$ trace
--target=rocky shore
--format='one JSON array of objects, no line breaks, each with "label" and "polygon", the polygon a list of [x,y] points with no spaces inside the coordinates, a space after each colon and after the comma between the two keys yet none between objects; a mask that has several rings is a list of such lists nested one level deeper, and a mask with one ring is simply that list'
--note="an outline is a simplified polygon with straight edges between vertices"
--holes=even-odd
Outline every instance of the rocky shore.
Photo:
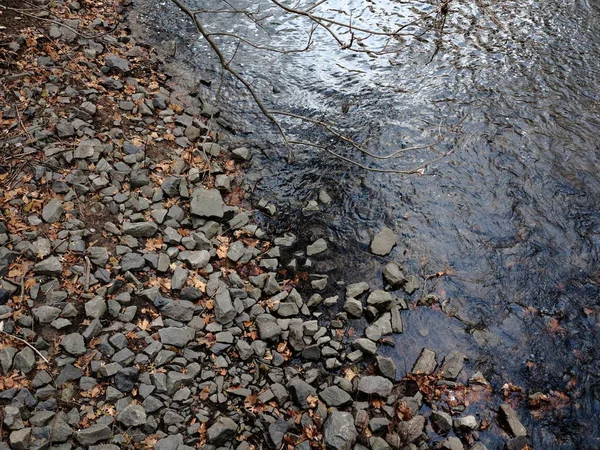
[{"label": "rocky shore", "polygon": [[[158,450],[287,448],[483,450],[488,419],[464,413],[469,394],[487,395],[491,388],[481,373],[464,373],[465,355],[458,350],[443,356],[424,348],[410,373],[404,373],[379,349],[394,343],[388,337],[403,332],[402,313],[419,294],[422,279],[404,273],[400,263],[389,260],[382,267],[383,290],[357,279],[331,287],[327,276],[311,272],[311,261],[328,256],[328,242],[321,238],[302,248],[297,235],[269,236],[253,219],[242,169],[252,157],[252,149],[221,147],[214,109],[167,76],[159,56],[145,43],[130,34],[126,18],[130,2],[58,1],[50,2],[0,1],[2,40],[0,69],[2,98],[0,148],[0,329],[0,402],[2,406],[0,449],[89,449],[154,448]],[[507,402],[491,415],[507,432],[506,449],[522,449],[529,446],[528,433]],[[394,231],[384,228],[374,233],[371,252],[385,259],[397,241]],[[347,325],[349,319],[361,317],[369,321],[361,336]],[[272,204],[260,202],[259,207],[273,213]]]}]

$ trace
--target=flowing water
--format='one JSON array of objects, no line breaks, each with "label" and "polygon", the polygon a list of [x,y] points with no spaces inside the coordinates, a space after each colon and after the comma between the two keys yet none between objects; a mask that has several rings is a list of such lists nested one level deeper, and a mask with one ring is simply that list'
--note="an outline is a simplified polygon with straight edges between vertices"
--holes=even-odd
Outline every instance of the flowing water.
[{"label": "flowing water", "polygon": [[[422,168],[422,174],[402,175],[365,171],[315,148],[295,151],[293,164],[286,163],[286,149],[239,85],[226,82],[219,95],[241,142],[262,148],[249,173],[257,199],[263,195],[279,207],[278,229],[300,230],[304,238],[331,237],[336,257],[319,263],[319,270],[331,272],[333,278],[381,285],[380,272],[386,259],[375,258],[367,251],[372,234],[385,225],[397,231],[402,243],[389,258],[405,263],[409,273],[431,273],[448,269],[447,275],[430,284],[444,307],[414,308],[404,314],[405,333],[396,338],[396,346],[388,350],[401,369],[408,370],[424,345],[443,355],[457,347],[470,356],[469,371],[482,370],[497,392],[508,381],[527,392],[566,392],[571,401],[535,419],[525,407],[518,410],[538,449],[600,449],[600,361],[598,336],[600,319],[600,142],[600,3],[594,0],[523,0],[486,2],[452,0],[441,32],[426,32],[422,37],[406,36],[399,45],[403,51],[379,56],[344,51],[322,30],[316,30],[311,51],[289,54],[267,52],[242,45],[237,50],[234,66],[251,82],[270,107],[333,122],[375,154],[387,154],[399,148],[433,142],[449,126],[461,122],[461,129],[436,146],[441,155],[454,148],[451,154]],[[261,8],[262,26],[237,15],[223,13],[203,15],[209,29],[243,34],[246,38],[279,48],[302,48],[306,43],[308,21],[283,13],[267,0],[229,2],[240,7]],[[214,57],[186,18],[167,0],[146,0],[140,18],[158,40],[178,39],[178,57],[197,75],[212,82],[213,95],[219,83]],[[367,1],[329,0],[314,11],[360,26],[393,29],[426,14],[440,29],[438,3],[387,0]],[[421,166],[439,155],[430,149],[407,153],[399,160],[373,160],[333,142],[314,126],[291,121],[285,123],[292,135],[315,142],[333,144],[332,148],[363,164],[382,169],[407,169]],[[334,201],[309,217],[300,210],[324,188]],[[224,6],[222,2],[194,2],[207,9]],[[220,41],[229,56],[237,47],[225,39]],[[489,448],[500,448],[504,439],[488,438]],[[382,44],[384,38],[371,38],[372,45]]]}]

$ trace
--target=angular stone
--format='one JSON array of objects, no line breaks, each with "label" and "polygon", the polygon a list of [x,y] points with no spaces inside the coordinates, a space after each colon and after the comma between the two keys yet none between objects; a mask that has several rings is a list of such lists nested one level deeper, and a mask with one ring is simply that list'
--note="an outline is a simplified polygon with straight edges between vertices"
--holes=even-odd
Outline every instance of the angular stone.
[{"label": "angular stone", "polygon": [[350,315],[356,318],[362,317],[363,309],[362,303],[358,300],[354,298],[347,298],[344,304],[343,309]]},{"label": "angular stone", "polygon": [[456,380],[463,368],[466,357],[462,352],[457,351],[453,351],[445,357],[440,369],[440,371],[445,379]]},{"label": "angular stone", "polygon": [[62,309],[50,306],[44,305],[37,308],[33,308],[32,311],[33,314],[40,324],[46,324],[50,323],[59,317]]},{"label": "angular stone", "polygon": [[229,291],[223,283],[219,288],[215,296],[214,301],[214,308],[216,321],[221,324],[226,324],[232,321],[236,316],[237,312],[233,305]]},{"label": "angular stone", "polygon": [[378,395],[385,398],[390,395],[393,385],[390,380],[380,376],[364,376],[359,380],[358,387],[358,391],[364,394],[371,395]]},{"label": "angular stone", "polygon": [[190,207],[190,211],[193,215],[206,218],[223,218],[225,205],[222,199],[221,194],[217,189],[209,189],[199,188],[193,192]]},{"label": "angular stone", "polygon": [[371,252],[375,254],[380,256],[384,256],[390,253],[392,249],[397,243],[397,237],[391,229],[385,227],[378,233],[377,233],[371,243]]},{"label": "angular stone", "polygon": [[347,405],[351,403],[353,399],[348,393],[337,386],[330,386],[321,391],[319,395],[320,397],[328,407],[338,407]]},{"label": "angular stone", "polygon": [[121,272],[136,271],[141,270],[146,265],[146,261],[144,257],[137,253],[126,253],[123,257],[121,261]]},{"label": "angular stone", "polygon": [[376,308],[380,311],[388,310],[393,300],[393,299],[390,293],[382,290],[375,290],[368,296],[367,300],[367,304]]},{"label": "angular stone", "polygon": [[147,417],[145,409],[140,405],[134,404],[132,403],[122,410],[118,415],[118,421],[122,424],[127,427],[131,427],[140,426],[146,423]]},{"label": "angular stone", "polygon": [[462,433],[472,432],[478,428],[478,424],[477,420],[474,416],[470,415],[468,416],[458,417],[454,419],[453,423],[454,429]]},{"label": "angular stone", "polygon": [[179,257],[182,260],[188,263],[191,267],[195,269],[199,269],[204,268],[210,259],[210,253],[204,249],[200,251],[186,251],[180,252]]},{"label": "angular stone", "polygon": [[501,404],[499,411],[501,417],[508,426],[512,434],[516,437],[523,436],[527,436],[527,430],[522,424],[518,418],[515,412],[510,405],[506,404]]},{"label": "angular stone", "polygon": [[96,424],[87,428],[79,430],[75,434],[75,438],[80,444],[85,445],[91,445],[96,443],[100,441],[110,439],[113,435],[111,429],[107,426],[103,424]]},{"label": "angular stone", "polygon": [[382,375],[391,380],[395,382],[396,376],[396,367],[394,362],[392,358],[377,355],[377,365],[379,370]]},{"label": "angular stone", "polygon": [[31,437],[31,433],[32,429],[30,428],[24,428],[19,430],[13,431],[9,436],[10,448],[14,450],[26,450],[30,448],[29,442]]},{"label": "angular stone", "polygon": [[177,328],[175,327],[167,327],[159,330],[161,341],[164,345],[172,345],[176,347],[184,347],[188,342],[194,338],[195,332],[192,328],[188,327]]},{"label": "angular stone", "polygon": [[182,322],[187,322],[191,320],[193,316],[195,310],[195,306],[192,302],[185,300],[181,300],[177,301],[173,301],[168,303],[160,310],[161,314],[172,319]]},{"label": "angular stone", "polygon": [[304,409],[308,409],[310,405],[307,400],[308,396],[316,396],[316,389],[305,381],[297,377],[291,380],[288,385],[289,391],[293,399],[298,405]]},{"label": "angular stone", "polygon": [[79,333],[72,333],[63,337],[61,342],[61,346],[70,354],[74,356],[80,356],[86,353],[87,350],[83,336]]},{"label": "angular stone", "polygon": [[137,238],[144,237],[152,237],[156,232],[158,228],[155,222],[125,222],[123,225],[123,234],[132,236]]},{"label": "angular stone", "polygon": [[403,285],[407,281],[397,264],[390,262],[385,267],[383,271],[383,276],[386,282],[390,284],[391,286],[396,287]]},{"label": "angular stone", "polygon": [[346,289],[346,297],[349,298],[356,298],[358,297],[369,290],[369,286],[368,283],[364,282],[358,282],[360,283],[356,283],[348,285]]},{"label": "angular stone", "polygon": [[352,414],[347,412],[332,411],[325,422],[324,427],[324,440],[327,447],[336,450],[350,450],[354,444],[358,435],[358,434],[354,425],[354,420]]},{"label": "angular stone", "polygon": [[35,366],[36,359],[34,351],[30,347],[25,347],[14,356],[13,365],[14,369],[26,374],[32,371]]},{"label": "angular stone", "polygon": [[60,276],[62,272],[62,265],[58,257],[53,256],[41,261],[35,265],[33,269],[34,273],[42,275],[55,276]]},{"label": "angular stone", "polygon": [[407,421],[402,421],[398,423],[397,430],[401,441],[403,445],[407,445],[414,442],[421,437],[421,433],[422,434],[425,427],[426,420],[424,416],[418,415]]},{"label": "angular stone", "polygon": [[436,357],[436,353],[426,348],[424,348],[421,353],[414,366],[411,372],[414,373],[429,374],[433,374],[437,364]]},{"label": "angular stone", "polygon": [[447,412],[439,411],[433,411],[430,416],[429,419],[434,430],[437,434],[441,435],[445,435],[451,431],[452,427],[452,417]]},{"label": "angular stone", "polygon": [[306,252],[307,256],[312,256],[326,251],[328,247],[327,242],[323,239],[321,238],[316,241],[312,244],[307,246]]},{"label": "angular stone", "polygon": [[352,344],[353,348],[355,348],[365,353],[371,354],[375,354],[377,350],[377,346],[376,343],[369,339],[364,338],[360,338],[355,340]]},{"label": "angular stone", "polygon": [[48,202],[44,207],[42,211],[42,217],[45,222],[50,223],[54,223],[60,221],[61,218],[64,212],[64,209],[61,202],[58,198],[54,198]]},{"label": "angular stone", "polygon": [[129,71],[129,61],[123,58],[118,55],[110,53],[105,56],[105,65],[110,68],[122,73],[125,73]]},{"label": "angular stone", "polygon": [[238,426],[233,420],[227,417],[220,417],[207,431],[208,442],[214,445],[218,446],[226,443],[234,438],[236,434]]}]

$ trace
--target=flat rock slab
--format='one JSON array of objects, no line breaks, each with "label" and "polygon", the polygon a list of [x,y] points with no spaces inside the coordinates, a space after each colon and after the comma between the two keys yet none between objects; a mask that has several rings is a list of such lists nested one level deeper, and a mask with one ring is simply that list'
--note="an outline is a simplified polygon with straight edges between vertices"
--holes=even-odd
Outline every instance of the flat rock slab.
[{"label": "flat rock slab", "polygon": [[523,436],[527,436],[527,430],[522,424],[518,418],[515,412],[510,405],[506,404],[502,404],[499,411],[501,416],[507,424],[510,430],[515,437]]},{"label": "flat rock slab", "polygon": [[359,382],[358,387],[359,392],[369,395],[373,395],[375,394],[380,396],[385,397],[389,396],[392,390],[393,386],[392,382],[388,379],[381,376],[366,376],[361,378]]},{"label": "flat rock slab", "polygon": [[411,373],[432,374],[437,364],[435,352],[426,348],[424,348],[421,353],[414,366]]},{"label": "flat rock slab", "polygon": [[206,218],[223,218],[225,206],[220,192],[216,189],[208,189],[200,188],[193,191],[190,207],[190,211],[193,215]]},{"label": "flat rock slab", "polygon": [[385,227],[378,233],[375,236],[371,243],[371,252],[375,254],[380,256],[384,256],[390,253],[392,249],[397,243],[397,237],[395,233],[389,228]]}]

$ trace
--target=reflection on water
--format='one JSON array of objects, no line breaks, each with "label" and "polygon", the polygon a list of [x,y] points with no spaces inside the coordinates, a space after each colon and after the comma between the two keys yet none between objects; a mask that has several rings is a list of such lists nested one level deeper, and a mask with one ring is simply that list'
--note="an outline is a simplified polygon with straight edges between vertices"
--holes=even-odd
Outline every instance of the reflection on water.
[{"label": "reflection on water", "polygon": [[[381,260],[374,260],[367,251],[371,234],[385,224],[396,229],[404,244],[393,254],[414,272],[429,273],[449,267],[453,271],[436,286],[436,292],[462,320],[452,319],[440,312],[416,309],[405,314],[405,332],[390,351],[401,368],[409,368],[424,344],[442,354],[458,346],[471,356],[470,369],[482,370],[497,390],[508,381],[525,388],[526,393],[568,391],[572,404],[536,420],[524,409],[519,412],[532,432],[536,448],[600,448],[600,428],[594,417],[600,413],[600,359],[598,353],[600,278],[599,264],[600,224],[599,130],[600,11],[597,3],[580,0],[499,1],[489,5],[464,0],[454,1],[444,29],[443,46],[429,63],[439,36],[428,32],[423,43],[407,38],[401,53],[380,57],[344,53],[320,33],[311,52],[291,55],[269,54],[242,47],[236,58],[241,70],[275,107],[332,120],[375,152],[387,153],[403,145],[435,141],[439,126],[465,118],[461,135],[441,146],[441,151],[459,143],[455,154],[427,168],[424,175],[404,177],[365,172],[314,150],[298,153],[292,166],[284,162],[285,150],[266,143],[278,139],[238,88],[223,89],[223,102],[256,144],[268,147],[263,158],[256,158],[253,170],[263,176],[255,195],[269,195],[282,212],[283,225],[297,227],[299,222],[325,232],[336,241],[338,250],[345,252],[343,278],[357,281],[367,275],[374,286],[380,283]],[[359,2],[334,0],[320,8],[352,10],[355,23],[396,26],[432,10],[433,5],[422,1],[416,9],[397,1]],[[305,40],[306,25],[302,20],[273,15],[268,26],[269,37],[258,27],[220,15],[211,17],[210,27],[240,32],[270,45],[298,45]],[[149,18],[161,33],[174,28],[180,36],[191,36],[191,29],[168,2],[162,1],[169,14]],[[180,52],[201,72],[210,75],[215,65],[200,41],[190,41]],[[305,221],[297,211],[324,186],[335,201],[325,211]],[[382,168],[415,166],[431,158],[431,152],[409,154],[402,161],[373,162],[348,154]],[[321,139],[310,127],[297,126],[295,132],[304,138]],[[264,0],[264,14],[274,12]]]}]

